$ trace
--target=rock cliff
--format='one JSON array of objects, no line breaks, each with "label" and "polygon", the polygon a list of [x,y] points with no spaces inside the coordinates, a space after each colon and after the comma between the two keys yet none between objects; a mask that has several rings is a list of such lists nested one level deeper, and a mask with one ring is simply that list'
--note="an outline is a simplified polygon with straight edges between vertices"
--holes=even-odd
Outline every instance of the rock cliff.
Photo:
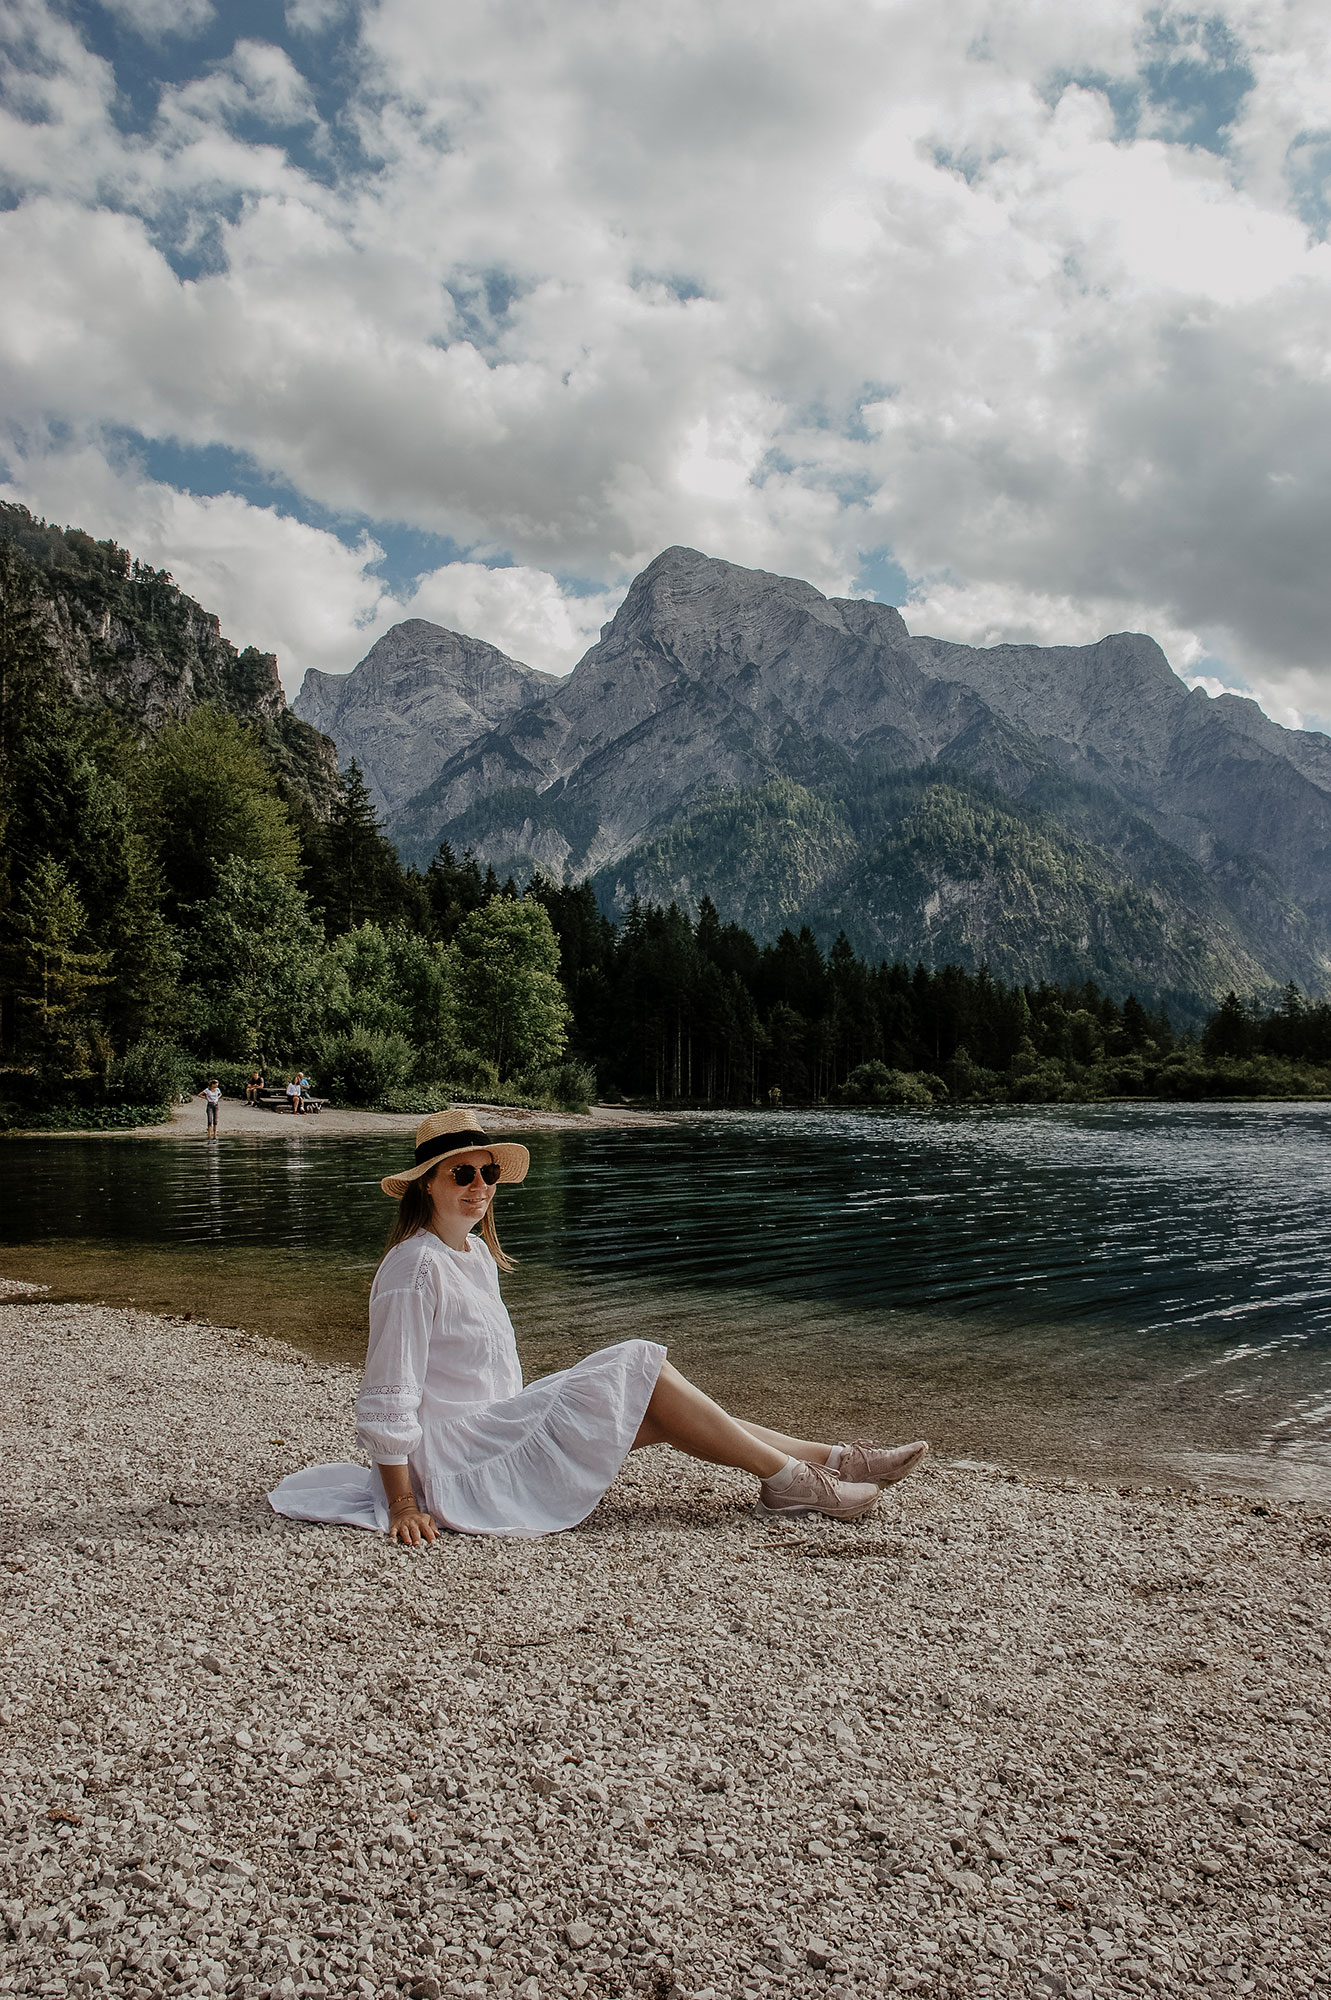
[{"label": "rock cliff", "polygon": [[320,817],[325,817],[338,790],[334,744],[287,707],[275,655],[249,647],[239,652],[221,633],[219,619],[177,588],[169,574],[138,563],[116,544],[37,520],[23,507],[0,503],[0,547],[5,559],[4,587],[7,600],[21,597],[35,619],[44,658],[77,703],[108,710],[137,727],[152,730],[206,702],[256,726],[278,775]]}]

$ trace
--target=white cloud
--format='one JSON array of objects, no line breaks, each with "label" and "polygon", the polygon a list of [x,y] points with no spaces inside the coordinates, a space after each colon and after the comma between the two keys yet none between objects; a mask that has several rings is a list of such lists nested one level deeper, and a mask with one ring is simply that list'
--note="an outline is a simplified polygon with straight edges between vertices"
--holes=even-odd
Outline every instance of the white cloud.
[{"label": "white cloud", "polygon": [[[1287,162],[1319,125],[1331,66],[1322,10],[1310,0],[1218,0],[1212,10],[1255,82],[1236,110],[1227,155],[1169,142],[1178,108],[1145,100],[1151,36],[1196,34],[1195,9],[1136,0],[959,0],[941,15],[933,0],[681,0],[664,15],[624,0],[572,0],[550,12],[513,0],[382,0],[338,29],[342,111],[318,123],[309,49],[252,41],[163,96],[156,124],[136,137],[115,121],[113,80],[54,6],[18,0],[21,113],[0,124],[0,157],[24,198],[0,223],[10,287],[0,314],[0,391],[20,441],[59,424],[86,438],[105,425],[247,453],[321,508],[447,534],[474,556],[419,589],[561,662],[582,628],[551,576],[578,573],[611,590],[670,541],[849,588],[861,549],[886,546],[922,585],[910,617],[963,637],[1068,639],[1136,625],[1155,632],[1181,671],[1214,657],[1273,704],[1331,714],[1331,383],[1326,354],[1331,252],[1301,220]],[[1119,131],[1106,84],[1141,93],[1140,137]],[[284,18],[304,35],[329,26],[324,0],[290,0]],[[496,553],[515,563],[492,588],[469,574]],[[309,542],[311,600],[323,585],[319,539]],[[178,279],[166,253],[199,260],[198,277]]]},{"label": "white cloud", "polygon": [[189,128],[216,125],[228,126],[242,117],[277,128],[305,125],[318,122],[309,87],[286,51],[269,43],[241,39],[226,60],[211,67],[206,74],[163,95],[161,113],[163,133],[177,131],[185,138],[199,136]]},{"label": "white cloud", "polygon": [[351,8],[351,0],[286,0],[285,16],[288,27],[295,33],[303,35],[315,35],[323,33],[345,20]]},{"label": "white cloud", "polygon": [[211,0],[98,0],[102,8],[146,38],[166,35],[188,37],[200,32],[214,19],[215,9]]},{"label": "white cloud", "polygon": [[1206,674],[1184,676],[1185,683],[1191,691],[1199,688],[1213,699],[1226,694],[1243,697],[1250,694],[1250,690],[1230,685],[1218,676]]},{"label": "white cloud", "polygon": [[396,616],[422,617],[483,639],[527,665],[552,673],[567,672],[598,637],[600,625],[612,616],[623,593],[615,592],[578,596],[566,595],[549,573],[522,567],[491,568],[482,564],[455,562],[422,576],[413,594],[392,607]]},{"label": "white cloud", "polygon": [[[1081,645],[1094,642],[1112,631],[1146,630],[1145,608],[1113,600],[1054,596],[992,584],[974,586],[942,580],[913,587],[901,609],[911,631],[979,646],[1012,643]],[[1157,625],[1153,633],[1178,673],[1201,659],[1206,651],[1198,635],[1184,629],[1162,629]]]}]

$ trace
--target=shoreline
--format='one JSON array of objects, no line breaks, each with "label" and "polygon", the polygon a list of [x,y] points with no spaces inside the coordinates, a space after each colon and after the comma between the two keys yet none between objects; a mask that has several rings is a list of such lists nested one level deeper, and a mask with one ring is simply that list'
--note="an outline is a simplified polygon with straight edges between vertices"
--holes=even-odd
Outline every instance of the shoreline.
[{"label": "shoreline", "polygon": [[[383,1112],[331,1106],[316,1114],[291,1114],[259,1110],[238,1100],[224,1098],[219,1109],[219,1142],[230,1134],[248,1137],[366,1137],[414,1133],[422,1114]],[[627,1106],[593,1105],[586,1114],[533,1110],[460,1099],[456,1107],[478,1113],[495,1135],[525,1131],[573,1131],[634,1129],[668,1124],[676,1114],[669,1112],[643,1112]],[[52,1131],[14,1128],[0,1137],[60,1140],[82,1138],[149,1139],[208,1136],[202,1102],[192,1101],[172,1107],[171,1122],[123,1129],[71,1128]]]},{"label": "shoreline", "polygon": [[[1331,1108],[1331,1096],[1178,1098],[1134,1096],[1024,1102],[1003,1099],[943,1101],[927,1107],[787,1103],[781,1107],[678,1105],[647,1111],[628,1105],[593,1104],[586,1114],[533,1110],[459,1098],[456,1106],[477,1112],[495,1133],[646,1129],[699,1118],[753,1113],[796,1118],[806,1114],[850,1113],[915,1117],[937,1113],[1004,1110],[1031,1113],[1101,1107],[1196,1109],[1261,1106]],[[357,1137],[414,1132],[422,1114],[385,1112],[330,1106],[320,1113],[296,1115],[257,1110],[236,1099],[223,1099],[220,1136],[297,1136]],[[193,1101],[173,1106],[169,1123],[123,1128],[77,1127],[52,1130],[14,1126],[0,1133],[0,1144],[6,1139],[154,1139],[208,1136],[201,1105]]]},{"label": "shoreline", "polygon": [[590,1521],[571,1533],[527,1542],[452,1537],[417,1557],[360,1532],[278,1520],[261,1495],[296,1465],[349,1456],[354,1371],[227,1328],[116,1308],[53,1304],[13,1283],[0,1288],[1,1427],[13,1481],[1,1519],[5,1671],[0,1993],[107,1987],[120,1994],[373,1995],[652,1996],[874,2000],[891,1991],[965,1995],[1310,1994],[1324,1986],[1331,1930],[1324,1800],[1331,1775],[1331,1520],[1310,1505],[1113,1489],[937,1465],[890,1491],[865,1525],[759,1523],[749,1480],[657,1450],[635,1455]]},{"label": "shoreline", "polygon": [[[1104,1493],[1182,1494],[1255,1503],[1331,1506],[1331,1484],[1319,1467],[1257,1451],[1251,1438],[1169,1434],[1165,1418],[1159,1431],[1137,1432],[1130,1414],[1114,1437],[1082,1406],[1061,1401],[1051,1380],[1037,1409],[1005,1399],[1001,1383],[955,1390],[933,1358],[915,1366],[899,1353],[890,1374],[850,1362],[829,1376],[816,1332],[806,1350],[757,1357],[742,1347],[728,1355],[699,1324],[706,1306],[687,1294],[662,1303],[589,1288],[521,1263],[504,1288],[519,1329],[519,1354],[528,1380],[567,1367],[593,1348],[624,1338],[627,1329],[663,1344],[686,1375],[725,1406],[782,1429],[824,1436],[867,1435],[889,1423],[898,1434],[929,1436],[937,1464],[1059,1490],[1067,1485]],[[303,1361],[361,1369],[374,1258],[352,1268],[273,1262],[270,1252],[59,1240],[0,1246],[0,1300],[8,1283],[51,1304],[90,1309],[132,1309],[138,1321],[221,1326]]]}]

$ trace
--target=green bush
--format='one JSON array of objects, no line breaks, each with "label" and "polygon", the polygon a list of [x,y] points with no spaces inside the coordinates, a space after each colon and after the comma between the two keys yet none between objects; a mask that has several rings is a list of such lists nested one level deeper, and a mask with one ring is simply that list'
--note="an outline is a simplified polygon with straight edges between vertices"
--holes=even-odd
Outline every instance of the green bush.
[{"label": "green bush", "polygon": [[530,1097],[537,1106],[585,1115],[597,1092],[597,1074],[591,1066],[570,1058],[559,1064],[527,1071],[514,1079],[514,1088]]},{"label": "green bush", "polygon": [[171,1104],[191,1089],[193,1059],[175,1043],[161,1036],[145,1035],[134,1042],[112,1066],[108,1079],[108,1095],[115,1105]]},{"label": "green bush", "polygon": [[423,1116],[461,1104],[477,1104],[516,1109],[552,1109],[551,1103],[511,1086],[490,1085],[483,1089],[474,1089],[454,1080],[436,1085],[409,1086],[385,1094],[372,1108],[383,1112],[410,1113]]},{"label": "green bush", "polygon": [[485,1079],[480,1088],[473,1087],[472,1079],[454,1079],[436,1086],[408,1085],[385,1093],[372,1107],[379,1111],[424,1116],[459,1103],[475,1103],[508,1109],[553,1110],[584,1115],[596,1088],[595,1072],[582,1063],[572,1062],[543,1071],[529,1072],[505,1086]]},{"label": "green bush", "polygon": [[422,1117],[450,1108],[454,1100],[454,1094],[446,1087],[408,1085],[388,1091],[376,1101],[371,1108],[376,1111],[397,1114],[409,1114]]},{"label": "green bush", "polygon": [[[221,1087],[224,1097],[242,1098],[255,1063],[243,1063],[228,1059],[216,1059],[206,1062],[191,1057],[187,1090],[190,1095],[196,1094],[215,1078]],[[260,1072],[271,1085],[276,1077],[259,1065]],[[284,1071],[275,1080],[285,1083],[288,1072]]]},{"label": "green bush", "polygon": [[330,1033],[315,1037],[310,1050],[310,1068],[314,1075],[316,1092],[342,1104],[367,1107],[406,1087],[415,1067],[415,1053],[405,1036],[355,1026],[341,1033]]},{"label": "green bush", "polygon": [[1134,1053],[1103,1061],[1096,1065],[1090,1073],[1089,1084],[1094,1095],[1111,1098],[1130,1098],[1149,1096],[1152,1090],[1152,1082],[1148,1075],[1145,1062],[1141,1054]]},{"label": "green bush", "polygon": [[951,1060],[943,1066],[942,1075],[949,1096],[954,1102],[975,1101],[993,1101],[1005,1095],[1004,1079],[1000,1074],[977,1063],[964,1046],[959,1046]]},{"label": "green bush", "polygon": [[482,1056],[470,1052],[460,1057],[455,1057],[446,1067],[445,1078],[438,1086],[441,1091],[448,1091],[465,1099],[476,1098],[491,1102],[504,1102],[494,1094],[499,1089],[498,1072],[494,1064]]},{"label": "green bush", "polygon": [[831,1099],[838,1104],[854,1106],[895,1106],[914,1109],[929,1109],[934,1103],[936,1085],[939,1094],[945,1094],[946,1087],[940,1079],[894,1069],[875,1059],[852,1069],[846,1080],[831,1091]]},{"label": "green bush", "polygon": [[1077,1101],[1083,1095],[1069,1077],[1064,1066],[1057,1058],[1049,1057],[1020,1064],[1014,1063],[1009,1074],[1008,1087],[1011,1101],[1018,1103],[1048,1103]]},{"label": "green bush", "polygon": [[172,1112],[170,1105],[158,1103],[149,1105],[116,1104],[15,1114],[6,1128],[18,1131],[85,1131],[122,1130],[171,1122]]}]

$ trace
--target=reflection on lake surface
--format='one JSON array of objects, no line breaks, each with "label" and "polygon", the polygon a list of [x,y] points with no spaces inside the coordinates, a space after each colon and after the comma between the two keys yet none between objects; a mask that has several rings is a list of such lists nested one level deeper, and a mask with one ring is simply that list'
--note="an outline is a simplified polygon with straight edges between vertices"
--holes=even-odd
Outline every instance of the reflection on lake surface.
[{"label": "reflection on lake surface", "polygon": [[[1320,1496],[1331,1494],[1331,1270],[1325,1245],[1331,1178],[1331,1114],[1323,1105],[1030,1107],[911,1116],[854,1113],[728,1114],[646,1130],[532,1134],[533,1170],[523,1190],[503,1194],[500,1231],[522,1268],[505,1283],[530,1375],[628,1333],[664,1339],[679,1363],[745,1414],[793,1424],[809,1410],[827,1430],[931,1435],[944,1453],[1101,1477],[1138,1476]],[[377,1181],[405,1156],[401,1138],[350,1141],[303,1132],[288,1138],[15,1140],[1,1146],[3,1272],[50,1281],[59,1295],[127,1300],[276,1331],[318,1350],[360,1357],[366,1296],[389,1213]]]}]

